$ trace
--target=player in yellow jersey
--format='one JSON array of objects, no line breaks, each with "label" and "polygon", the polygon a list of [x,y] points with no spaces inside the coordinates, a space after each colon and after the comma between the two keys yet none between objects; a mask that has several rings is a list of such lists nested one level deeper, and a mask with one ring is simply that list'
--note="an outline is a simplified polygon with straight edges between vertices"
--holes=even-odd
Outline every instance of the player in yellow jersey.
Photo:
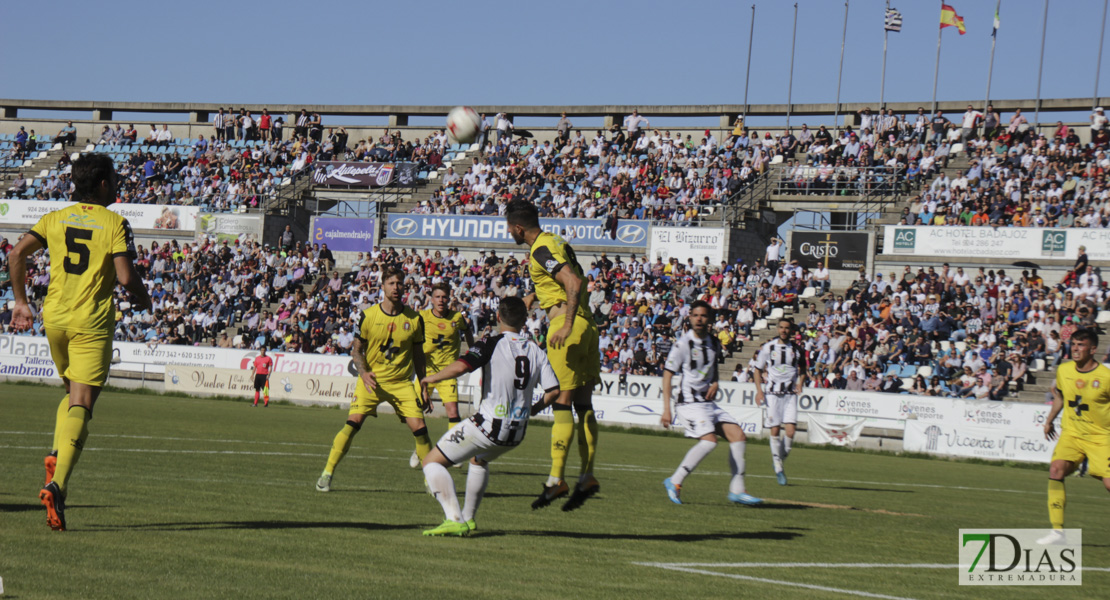
[{"label": "player in yellow jersey", "polygon": [[[439,372],[457,360],[461,353],[461,344],[464,337],[469,347],[474,344],[472,329],[463,314],[449,309],[450,293],[450,285],[446,283],[438,283],[432,287],[431,308],[421,311],[426,330],[424,349],[429,372],[434,373]],[[457,380],[447,379],[434,385],[432,389],[438,393],[451,424],[459,423]]]},{"label": "player in yellow jersey", "polygon": [[66,530],[65,507],[69,479],[87,438],[93,407],[108,376],[115,323],[113,293],[117,280],[132,294],[136,308],[149,309],[151,300],[133,264],[136,253],[131,229],[126,219],[105,208],[115,201],[118,179],[112,160],[105,154],[84,154],[72,163],[72,176],[77,204],[46,214],[14,247],[9,257],[10,278],[15,298],[11,328],[20,331],[31,328],[34,318],[26,296],[26,258],[44,247],[50,250],[51,274],[47,295],[42,310],[45,328],[53,359],[67,391],[57,408],[53,450],[45,460],[46,482],[40,493],[40,500],[46,508],[49,526],[55,530]]},{"label": "player in yellow jersey", "polygon": [[1095,357],[1098,341],[1097,333],[1089,329],[1082,329],[1074,333],[1071,338],[1073,361],[1061,365],[1057,370],[1052,406],[1043,429],[1048,440],[1057,438],[1053,420],[1062,412],[1060,434],[1052,457],[1048,490],[1048,505],[1053,532],[1037,541],[1042,544],[1065,543],[1064,526],[1064,513],[1066,502],[1064,480],[1086,457],[1090,475],[1100,479],[1110,492],[1110,369],[1099,363]]},{"label": "player in yellow jersey", "polygon": [[420,386],[414,376],[423,379],[426,374],[424,349],[425,335],[423,320],[418,312],[403,304],[404,272],[390,267],[382,275],[382,302],[362,311],[351,353],[353,362],[359,374],[355,393],[345,425],[335,438],[326,466],[316,485],[318,491],[328,493],[335,468],[349,449],[353,437],[360,429],[367,415],[377,417],[377,406],[383,402],[390,404],[404,423],[408,425],[415,439],[416,451],[421,460],[432,448],[423,415],[431,409],[426,386]]},{"label": "player in yellow jersey", "polygon": [[529,272],[534,285],[534,292],[524,299],[529,309],[537,298],[541,307],[548,312],[549,326],[547,354],[560,383],[560,396],[552,407],[554,420],[551,445],[552,469],[541,494],[532,504],[533,509],[546,507],[554,500],[568,494],[570,490],[564,479],[567,454],[576,429],[571,407],[578,413],[579,448],[582,464],[580,477],[574,491],[563,507],[564,511],[575,510],[601,488],[593,473],[598,435],[597,423],[592,406],[592,392],[600,374],[599,331],[588,308],[584,272],[571,246],[559,236],[540,230],[537,208],[527,200],[513,200],[506,209],[507,229],[517,244],[528,244],[530,248]]},{"label": "player in yellow jersey", "polygon": [[[451,289],[448,283],[442,282],[432,286],[431,308],[420,311],[426,331],[424,347],[428,372],[433,373],[439,372],[457,360],[461,353],[461,344],[464,336],[469,347],[474,345],[472,329],[464,316],[460,313],[449,308]],[[443,404],[451,427],[461,421],[458,408],[458,388],[457,379],[452,378],[438,382],[429,389],[429,393],[435,390]],[[414,451],[410,459],[410,468],[421,468],[421,460]]]}]

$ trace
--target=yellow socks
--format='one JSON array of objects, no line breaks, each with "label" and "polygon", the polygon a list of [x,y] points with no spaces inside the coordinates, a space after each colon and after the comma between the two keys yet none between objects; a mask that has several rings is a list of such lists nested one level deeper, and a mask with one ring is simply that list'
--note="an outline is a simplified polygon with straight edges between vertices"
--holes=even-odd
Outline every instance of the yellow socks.
[{"label": "yellow socks", "polygon": [[413,432],[415,443],[415,450],[419,459],[422,463],[425,456],[432,450],[432,444],[426,427],[423,427]]},{"label": "yellow socks", "polygon": [[1061,480],[1050,479],[1048,485],[1048,505],[1050,521],[1053,529],[1060,530],[1064,529],[1064,514],[1066,503],[1066,498],[1064,482]]},{"label": "yellow socks", "polygon": [[56,419],[54,436],[52,448],[51,447],[52,452],[57,452],[59,448],[59,440],[63,424],[67,418],[68,414],[70,398],[69,394],[66,394],[59,404],[56,413]]},{"label": "yellow socks", "polygon": [[554,421],[551,437],[551,448],[552,466],[550,474],[550,478],[562,480],[565,474],[566,462],[570,444],[573,438],[575,425],[570,406],[556,404],[552,406]]},{"label": "yellow socks", "polygon": [[579,419],[576,427],[579,435],[578,443],[582,466],[582,475],[587,476],[592,475],[597,447],[598,435],[598,424],[592,407],[579,412]]},{"label": "yellow socks", "polygon": [[336,436],[324,471],[329,474],[333,473],[335,468],[348,451],[354,436],[361,428],[361,424],[351,421],[347,421],[345,425]]},{"label": "yellow socks", "polygon": [[81,406],[74,406],[68,409],[66,418],[59,429],[58,435],[59,443],[56,469],[53,480],[64,494],[66,491],[68,479],[81,454],[83,447],[88,435],[87,423],[91,416],[90,410]]}]

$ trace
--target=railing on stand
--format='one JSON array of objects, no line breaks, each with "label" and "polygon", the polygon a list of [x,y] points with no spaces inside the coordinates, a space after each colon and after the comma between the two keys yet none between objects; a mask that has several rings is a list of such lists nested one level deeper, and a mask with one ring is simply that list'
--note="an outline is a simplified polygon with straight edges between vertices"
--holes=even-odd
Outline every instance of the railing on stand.
[{"label": "railing on stand", "polygon": [[772,191],[771,170],[757,174],[755,178],[729,197],[724,203],[720,212],[722,224],[728,227],[744,227],[753,225],[753,215],[755,224],[761,221],[758,216],[764,202],[768,200]]}]

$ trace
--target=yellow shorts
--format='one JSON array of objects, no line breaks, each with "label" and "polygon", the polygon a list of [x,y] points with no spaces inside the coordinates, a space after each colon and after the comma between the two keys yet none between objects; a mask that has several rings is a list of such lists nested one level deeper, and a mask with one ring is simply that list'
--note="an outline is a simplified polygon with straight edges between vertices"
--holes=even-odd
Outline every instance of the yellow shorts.
[{"label": "yellow shorts", "polygon": [[374,390],[367,390],[359,377],[354,400],[350,406],[349,414],[360,414],[376,417],[378,404],[386,402],[392,406],[399,418],[423,418],[424,414],[419,405],[419,389],[417,381],[410,381],[379,383]]},{"label": "yellow shorts", "polygon": [[429,386],[430,390],[437,392],[442,403],[458,403],[458,387],[456,378],[455,379],[445,380]]},{"label": "yellow shorts", "polygon": [[96,334],[78,333],[48,328],[46,332],[51,351],[58,373],[70,382],[79,383],[95,387],[103,387],[107,380],[112,356],[112,334]]},{"label": "yellow shorts", "polygon": [[1075,463],[1081,462],[1085,457],[1088,461],[1088,474],[1094,477],[1110,477],[1110,440],[1105,440],[1098,442],[1064,432],[1060,436],[1053,452],[1052,461],[1063,460]]},{"label": "yellow shorts", "polygon": [[[599,332],[593,320],[577,314],[570,334],[562,348],[553,348],[549,343],[547,349],[548,358],[559,381],[561,390],[573,390],[589,384],[600,376]],[[565,322],[566,314],[552,318],[548,331],[548,337],[562,328]]]}]

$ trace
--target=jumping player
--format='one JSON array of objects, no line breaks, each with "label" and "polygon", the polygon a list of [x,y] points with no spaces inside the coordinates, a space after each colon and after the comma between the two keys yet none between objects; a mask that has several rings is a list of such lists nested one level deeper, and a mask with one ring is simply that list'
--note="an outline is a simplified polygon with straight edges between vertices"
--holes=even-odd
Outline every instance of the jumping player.
[{"label": "jumping player", "polygon": [[[465,336],[468,348],[474,344],[472,329],[462,313],[449,309],[451,291],[450,284],[439,283],[432,286],[431,308],[421,311],[426,330],[424,352],[427,359],[427,370],[431,373],[440,372],[460,357],[462,340]],[[458,386],[457,379],[445,379],[429,387],[429,392],[436,392],[444,406],[451,427],[460,422],[458,403]],[[410,466],[417,469],[420,465],[420,460],[415,451],[410,458]]]},{"label": "jumping player", "polygon": [[41,248],[50,248],[51,278],[43,310],[44,324],[53,359],[67,391],[57,410],[53,451],[45,458],[46,484],[38,494],[47,511],[47,522],[53,530],[66,530],[65,508],[69,479],[85,444],[94,405],[107,378],[112,355],[112,342],[115,323],[113,293],[117,280],[131,293],[136,309],[150,309],[151,300],[133,264],[136,253],[131,227],[126,219],[105,207],[115,202],[118,178],[111,158],[103,154],[84,154],[72,163],[72,174],[77,204],[47,214],[18,242],[9,255],[10,278],[15,299],[11,325],[16,332],[30,329],[34,318],[26,296],[26,259]]},{"label": "jumping player", "polygon": [[336,436],[326,465],[316,485],[318,491],[328,493],[335,468],[348,451],[353,437],[361,428],[366,416],[377,417],[377,406],[385,401],[391,405],[400,419],[408,425],[415,439],[417,453],[422,459],[432,448],[423,414],[431,409],[426,388],[413,379],[414,372],[421,379],[426,375],[423,347],[425,337],[423,321],[418,312],[402,304],[404,273],[397,268],[389,268],[382,275],[382,302],[363,310],[358,326],[358,334],[352,345],[351,357],[359,374],[355,393],[345,425]]},{"label": "jumping player", "polygon": [[[559,383],[543,351],[520,332],[528,318],[524,301],[514,297],[503,298],[498,310],[499,334],[486,338],[444,369],[425,378],[422,383],[429,386],[481,368],[483,385],[482,398],[477,413],[443,435],[435,447],[423,460],[423,468],[429,491],[440,503],[447,518],[436,528],[424,531],[425,536],[465,536],[476,530],[475,516],[489,481],[487,464],[518,445],[523,441],[530,416],[539,412],[559,396]],[[446,467],[468,460],[469,464],[464,507],[460,510],[453,480]],[[532,405],[533,391],[537,385],[546,391],[542,402]]]},{"label": "jumping player", "polygon": [[261,347],[259,355],[252,361],[251,370],[253,375],[254,395],[254,401],[252,407],[256,407],[258,403],[260,392],[264,395],[264,407],[268,407],[269,397],[269,379],[273,364],[273,360],[267,356],[267,351],[265,347]]},{"label": "jumping player", "polygon": [[1058,367],[1053,395],[1053,403],[1044,428],[1046,440],[1056,439],[1054,419],[1062,413],[1060,434],[1052,456],[1048,486],[1048,500],[1049,516],[1053,531],[1039,540],[1039,544],[1061,544],[1067,541],[1063,530],[1066,501],[1064,478],[1077,469],[1082,460],[1087,459],[1089,475],[1099,478],[1110,492],[1110,369],[1096,361],[1098,335],[1090,329],[1081,329],[1073,334],[1071,338],[1073,360]]},{"label": "jumping player", "polygon": [[554,500],[568,494],[570,490],[564,479],[567,454],[576,429],[571,411],[572,405],[579,417],[577,427],[582,464],[580,477],[573,493],[563,507],[564,511],[574,510],[599,491],[600,485],[593,474],[598,436],[598,427],[592,404],[592,392],[600,373],[599,332],[588,307],[584,272],[571,246],[560,236],[540,230],[537,207],[525,200],[514,200],[509,203],[505,212],[509,233],[517,244],[528,244],[530,248],[529,272],[535,288],[535,292],[524,299],[528,309],[537,298],[549,319],[547,356],[560,382],[560,394],[553,407],[554,419],[551,441],[552,469],[541,494],[532,504],[533,509],[545,508]]},{"label": "jumping player", "polygon": [[[804,352],[790,339],[795,325],[790,318],[781,318],[777,326],[778,337],[766,342],[759,350],[751,363],[756,387],[756,402],[767,407],[764,426],[771,430],[770,443],[773,465],[779,485],[787,485],[787,478],[784,471],[784,463],[791,450],[796,428],[798,396],[802,394],[803,384],[802,374],[806,368]],[[785,429],[785,437],[780,435],[780,429]]]},{"label": "jumping player", "polygon": [[675,411],[686,428],[686,436],[700,440],[689,451],[673,475],[662,482],[671,501],[682,505],[680,495],[683,481],[716,446],[718,434],[729,441],[729,462],[732,475],[727,496],[730,501],[748,505],[759,505],[762,501],[746,492],[744,480],[746,437],[735,418],[714,402],[719,387],[718,358],[722,355],[719,340],[708,332],[713,310],[707,302],[699,300],[692,303],[689,319],[691,329],[678,338],[670,351],[665,362],[662,386],[664,405],[661,421],[664,428],[670,428],[672,422],[671,401],[673,376],[677,373],[682,381]]}]

